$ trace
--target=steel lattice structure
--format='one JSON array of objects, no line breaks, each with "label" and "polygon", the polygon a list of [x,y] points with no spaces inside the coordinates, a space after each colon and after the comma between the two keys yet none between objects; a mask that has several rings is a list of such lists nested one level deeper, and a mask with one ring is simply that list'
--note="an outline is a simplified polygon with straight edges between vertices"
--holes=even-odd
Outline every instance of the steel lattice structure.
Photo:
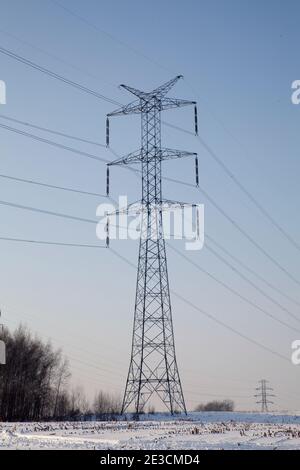
[{"label": "steel lattice structure", "polygon": [[[163,232],[162,208],[165,203],[162,198],[162,161],[196,154],[161,147],[161,111],[188,105],[195,105],[195,128],[197,132],[197,110],[195,101],[167,98],[166,94],[182,76],[178,76],[148,93],[124,85],[120,85],[136,96],[137,100],[110,113],[107,118],[107,145],[109,145],[109,117],[114,116],[141,113],[141,149],[113,162],[108,165],[107,182],[107,190],[109,194],[109,166],[116,165],[140,164],[142,177],[141,226],[135,306],[131,357],[122,409],[123,413],[132,407],[137,414],[142,412],[151,396],[156,393],[172,414],[176,411],[186,412],[186,408],[176,359],[168,274],[166,250]],[[198,168],[198,160],[195,167]]]},{"label": "steel lattice structure", "polygon": [[274,396],[275,398],[275,394],[269,393],[273,391],[273,388],[267,386],[268,382],[267,380],[263,379],[259,381],[260,386],[255,389],[260,393],[253,396],[260,398],[260,401],[255,402],[258,404],[261,404],[261,411],[264,412],[268,412],[268,406],[269,404],[273,404],[275,403],[267,399]]}]

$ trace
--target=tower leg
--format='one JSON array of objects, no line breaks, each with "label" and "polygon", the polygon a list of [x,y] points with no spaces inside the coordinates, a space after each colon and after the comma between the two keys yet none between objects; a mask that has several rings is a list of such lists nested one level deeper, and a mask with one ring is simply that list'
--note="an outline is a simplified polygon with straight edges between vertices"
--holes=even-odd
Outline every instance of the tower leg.
[{"label": "tower leg", "polygon": [[131,407],[138,414],[145,411],[145,407],[154,393],[156,394],[171,413],[178,412],[186,412],[186,409],[176,359],[168,278],[165,245],[163,238],[155,241],[141,239],[140,248],[133,336],[131,357],[122,409],[123,413]]}]

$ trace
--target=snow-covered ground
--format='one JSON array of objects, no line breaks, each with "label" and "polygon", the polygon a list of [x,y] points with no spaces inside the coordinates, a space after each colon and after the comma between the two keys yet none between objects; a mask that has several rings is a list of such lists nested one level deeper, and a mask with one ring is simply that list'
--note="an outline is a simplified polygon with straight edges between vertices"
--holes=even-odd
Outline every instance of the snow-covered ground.
[{"label": "snow-covered ground", "polygon": [[145,416],[143,421],[93,422],[9,423],[0,423],[0,450],[11,449],[138,449],[248,449],[300,449],[300,415],[263,414],[247,413],[222,413],[191,413],[186,417],[171,417],[163,414]]}]

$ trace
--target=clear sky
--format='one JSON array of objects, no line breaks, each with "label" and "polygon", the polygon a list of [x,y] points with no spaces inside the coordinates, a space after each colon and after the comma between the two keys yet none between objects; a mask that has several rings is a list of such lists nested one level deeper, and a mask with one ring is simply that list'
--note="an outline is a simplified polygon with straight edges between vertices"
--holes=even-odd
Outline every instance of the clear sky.
[{"label": "clear sky", "polygon": [[[291,83],[300,77],[298,51],[300,6],[296,0],[188,0],[184,2],[165,0],[142,1],[50,0],[0,0],[0,45],[37,63],[122,103],[130,102],[131,96],[117,87],[121,82],[148,91],[180,73],[185,77],[172,91],[172,96],[198,101],[199,135],[251,193],[295,240],[300,239],[299,206],[300,106],[291,104]],[[107,250],[31,245],[0,240],[1,263],[0,276],[0,300],[5,324],[13,329],[20,321],[45,338],[49,338],[70,357],[74,384],[81,384],[91,398],[98,388],[123,394],[129,360],[135,289],[135,271]],[[259,347],[212,320],[173,296],[172,301],[178,361],[188,408],[213,398],[233,398],[239,409],[257,409],[252,397],[257,381],[264,377],[269,380],[277,395],[275,409],[300,410],[300,368]],[[292,341],[300,338],[300,324],[291,314],[300,319],[299,306],[273,290],[232,262],[283,309],[260,293],[205,248],[199,252],[184,252],[184,242],[171,241],[190,259],[265,310],[291,326],[294,330],[278,324],[169,250],[169,272],[171,288],[230,327],[289,359]],[[105,116],[116,106],[83,93],[0,54],[0,79],[7,83],[7,105],[0,105],[1,114],[105,144]],[[261,246],[295,278],[300,279],[299,252],[258,210],[216,163],[200,141],[191,135],[163,126],[163,145],[198,152],[201,187]],[[18,135],[0,128],[0,174],[101,193],[105,192],[105,165]],[[299,286],[260,252],[196,189],[164,181],[164,196],[170,199],[205,203],[205,231],[231,253],[290,297],[300,303]],[[95,226],[0,205],[1,236],[81,243],[96,243]],[[96,207],[103,199],[25,184],[0,177],[0,200],[96,220]],[[121,117],[111,121],[111,147],[120,155],[139,148],[140,125],[137,117]],[[111,195],[127,194],[132,201],[138,199],[140,189],[137,179],[122,168],[114,168],[111,177]],[[72,141],[10,123],[0,117],[0,122],[108,159],[116,158],[104,148]],[[164,164],[164,175],[194,183],[194,161],[185,159]],[[165,121],[193,131],[193,109],[184,108],[164,114]],[[139,243],[132,241],[113,241],[111,246],[136,264]],[[73,15],[58,5],[71,9]]]}]

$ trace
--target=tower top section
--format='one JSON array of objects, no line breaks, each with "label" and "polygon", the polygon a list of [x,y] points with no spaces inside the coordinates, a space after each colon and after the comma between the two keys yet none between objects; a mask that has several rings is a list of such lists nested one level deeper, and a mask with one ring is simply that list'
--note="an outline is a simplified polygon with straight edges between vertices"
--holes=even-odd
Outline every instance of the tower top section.
[{"label": "tower top section", "polygon": [[145,92],[127,85],[122,84],[121,87],[137,97],[138,99],[108,114],[107,117],[130,114],[137,114],[145,112],[154,107],[160,111],[185,106],[196,105],[195,101],[172,98],[167,98],[166,96],[176,83],[184,77],[179,75],[149,92]]}]

